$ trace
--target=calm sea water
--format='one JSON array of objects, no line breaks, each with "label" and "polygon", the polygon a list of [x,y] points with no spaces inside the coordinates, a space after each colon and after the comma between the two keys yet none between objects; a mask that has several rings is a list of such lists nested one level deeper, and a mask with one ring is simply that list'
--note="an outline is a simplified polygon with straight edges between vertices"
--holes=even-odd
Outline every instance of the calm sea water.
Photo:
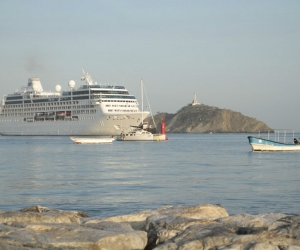
[{"label": "calm sea water", "polygon": [[112,144],[100,145],[76,145],[67,137],[0,137],[0,210],[5,211],[15,210],[34,205],[41,205],[57,209],[86,211],[91,216],[105,217],[130,213],[137,211],[157,208],[164,205],[193,205],[206,203],[221,204],[230,214],[245,213],[253,214],[275,212],[299,214],[300,210],[300,152],[260,153],[252,152],[247,139],[248,134],[169,134],[169,140],[164,142],[120,142],[116,141]]}]

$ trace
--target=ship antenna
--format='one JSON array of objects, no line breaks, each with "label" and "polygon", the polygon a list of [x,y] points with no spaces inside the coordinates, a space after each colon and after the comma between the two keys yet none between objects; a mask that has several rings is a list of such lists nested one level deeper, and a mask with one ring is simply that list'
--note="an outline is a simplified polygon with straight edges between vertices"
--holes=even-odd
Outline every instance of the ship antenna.
[{"label": "ship antenna", "polygon": [[81,77],[81,81],[85,81],[87,84],[88,85],[94,84],[93,83],[93,81],[90,75],[83,70],[85,69],[82,69],[83,75],[83,77]]},{"label": "ship antenna", "polygon": [[141,79],[141,92],[142,106],[142,125],[143,123],[143,79]]}]

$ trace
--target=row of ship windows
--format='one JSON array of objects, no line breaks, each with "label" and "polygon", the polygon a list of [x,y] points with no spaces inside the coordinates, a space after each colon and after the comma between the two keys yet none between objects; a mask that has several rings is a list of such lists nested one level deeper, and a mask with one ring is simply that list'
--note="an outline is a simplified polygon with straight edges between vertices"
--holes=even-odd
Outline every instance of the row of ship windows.
[{"label": "row of ship windows", "polygon": [[[51,102],[44,103],[28,104],[7,104],[3,106],[4,110],[6,108],[15,108],[32,107],[50,106],[56,106],[71,105],[75,105],[79,103],[78,101],[70,101],[66,102]],[[102,102],[116,102],[121,103],[119,102],[132,103],[137,103],[136,101],[120,100],[102,100]]]},{"label": "row of ship windows", "polygon": [[[96,118],[94,117],[78,117],[80,118],[73,119],[73,121],[76,120],[93,120]],[[17,122],[20,120],[18,119],[9,119],[1,120],[0,118],[0,122]],[[52,122],[56,120],[54,120],[45,120],[45,122]],[[23,122],[29,122],[29,119],[28,121],[23,119]],[[68,120],[60,120],[63,121],[71,121],[70,119]],[[39,122],[38,120],[37,122]],[[33,120],[32,121],[33,123]]]},{"label": "row of ship windows", "polygon": [[103,102],[119,102],[117,103],[121,102],[132,103],[136,103],[137,105],[137,101],[133,101],[125,100],[127,101],[123,100],[100,100]]},{"label": "row of ship windows", "polygon": [[[18,116],[32,116],[35,114],[33,113],[11,113],[13,114],[2,113],[0,116],[5,117]],[[97,110],[78,110],[76,111],[72,111],[72,114],[93,114],[97,112]],[[118,109],[112,110],[114,109],[108,109],[108,112],[138,112],[138,110],[126,110]]]},{"label": "row of ship windows", "polygon": [[135,99],[135,97],[133,96],[115,96],[107,95],[91,96],[91,97],[91,99],[89,95],[85,96],[75,96],[71,98],[71,97],[52,98],[42,99],[38,99],[20,100],[10,100],[6,99],[5,103],[8,105],[13,104],[22,104],[24,100],[25,105],[27,102],[28,104],[35,103],[39,104],[48,103],[58,103],[63,101],[82,100],[97,99],[101,98],[101,99],[105,98],[124,99]]},{"label": "row of ship windows", "polygon": [[79,103],[80,102],[75,101],[73,102],[55,102],[49,103],[51,102],[45,103],[40,103],[34,104],[36,103],[30,104],[7,104],[2,107],[4,108],[17,108],[30,107],[34,107],[51,106],[56,106],[69,105],[73,105],[71,104],[75,105]]},{"label": "row of ship windows", "polygon": [[[0,116],[8,117],[11,116],[33,116],[36,114],[34,113],[14,113],[10,114],[0,114]],[[94,114],[98,111],[96,110],[75,110],[77,111],[72,111],[72,114]]]},{"label": "row of ship windows", "polygon": [[12,108],[29,107],[33,107],[50,106],[57,106],[68,105],[72,105],[72,104],[74,105],[80,103],[77,101],[72,101],[74,102],[68,101],[70,102],[61,102],[45,103],[29,104],[18,104],[20,105],[14,104],[4,105],[3,108]]},{"label": "row of ship windows", "polygon": [[136,105],[106,105],[106,107],[136,107]]},{"label": "row of ship windows", "polygon": [[[37,98],[45,100],[51,100],[49,101],[57,100],[61,96],[56,94],[50,96],[47,94],[40,94],[30,93],[28,94],[23,94],[25,95],[18,94],[10,95],[12,94],[7,95],[6,100],[14,100],[27,99],[31,99],[36,100]],[[78,91],[80,92],[76,92],[76,95],[89,95],[89,91]],[[71,95],[71,92],[63,92],[62,96],[69,95]],[[116,94],[129,94],[129,93],[125,91],[122,91],[119,93]],[[92,93],[99,94],[101,94],[102,92],[93,92],[92,90]],[[112,93],[104,92],[103,93],[106,94],[110,94]],[[73,95],[75,95],[75,92],[73,92]]]},{"label": "row of ship windows", "polygon": [[125,89],[125,87],[123,86],[118,86],[107,84],[99,84],[95,85],[84,85],[80,86],[80,89],[87,89],[98,88],[113,89]]},{"label": "row of ship windows", "polygon": [[98,111],[96,110],[75,110],[77,111],[72,111],[72,114],[94,114]]},{"label": "row of ship windows", "polygon": [[93,108],[95,108],[95,106],[93,105],[80,105],[76,106],[70,106],[52,107],[42,107],[34,108],[25,108],[7,109],[3,109],[3,112],[6,113],[10,113],[26,111],[35,111],[52,110],[58,110],[75,109]]},{"label": "row of ship windows", "polygon": [[[118,94],[129,95],[129,92],[127,91],[120,91],[104,90],[100,90],[102,91],[96,90],[91,90],[90,93],[93,94],[98,94],[96,95],[105,94]],[[81,91],[63,92],[62,96],[69,96],[74,95],[72,96],[81,95],[89,95],[89,90],[85,90]]]},{"label": "row of ship windows", "polygon": [[138,110],[122,110],[114,109],[116,110],[110,109],[108,109],[108,112],[138,112]]}]

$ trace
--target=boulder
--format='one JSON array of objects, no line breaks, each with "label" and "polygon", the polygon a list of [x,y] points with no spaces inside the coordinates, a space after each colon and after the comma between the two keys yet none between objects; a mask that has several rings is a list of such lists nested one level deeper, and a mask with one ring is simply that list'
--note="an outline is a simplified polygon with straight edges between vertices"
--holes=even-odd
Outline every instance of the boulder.
[{"label": "boulder", "polygon": [[[203,249],[214,249],[255,250],[274,250],[272,249],[281,250],[300,250],[300,216],[289,216],[282,214],[272,214],[251,215],[245,214],[229,216],[211,221],[206,220],[190,221],[188,226],[181,229],[172,234],[165,233],[168,237],[162,237],[161,233],[157,233],[157,247],[152,246],[147,249],[166,250]],[[170,218],[163,223],[156,222],[156,232],[173,229],[172,222]],[[177,225],[176,229],[180,229]]]},{"label": "boulder", "polygon": [[182,232],[187,228],[204,223],[214,224],[213,220],[222,217],[227,217],[228,215],[227,211],[223,207],[219,205],[204,204],[197,206],[189,206],[163,207],[157,210],[157,213],[153,214],[147,218],[145,230],[148,232],[148,240],[147,249],[153,249],[157,245],[163,243],[168,240],[178,236]]},{"label": "boulder", "polygon": [[85,213],[81,212],[70,212],[50,209],[44,207],[36,206],[27,208],[14,212],[5,212],[0,215],[0,243],[1,249],[108,249],[120,249],[124,250],[135,249],[144,249],[147,242],[147,233],[143,231],[136,231],[131,228],[130,224],[109,222],[104,222],[99,219],[89,219]]},{"label": "boulder", "polygon": [[203,204],[196,206],[165,206],[157,209],[142,211],[130,214],[105,218],[89,217],[85,212],[66,211],[51,209],[39,206],[28,207],[18,211],[0,213],[0,249],[10,250],[47,249],[91,249],[144,250],[213,250],[300,250],[300,216],[275,213],[252,215],[246,214],[228,215],[227,211],[220,205]]}]

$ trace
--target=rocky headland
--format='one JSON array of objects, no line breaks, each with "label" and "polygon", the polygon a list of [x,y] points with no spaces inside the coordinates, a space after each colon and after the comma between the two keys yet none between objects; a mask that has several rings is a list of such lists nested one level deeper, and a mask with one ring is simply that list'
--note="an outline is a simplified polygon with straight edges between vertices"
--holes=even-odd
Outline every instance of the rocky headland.
[{"label": "rocky headland", "polygon": [[[228,109],[221,109],[216,107],[208,106],[203,104],[195,105],[190,104],[180,109],[176,114],[163,113],[159,113],[153,116],[155,123],[158,128],[162,117],[166,118],[165,119],[166,125],[166,129],[168,133],[240,133],[249,133],[266,132],[273,130],[263,122],[251,117],[245,116],[238,112],[233,111]],[[149,117],[145,120],[149,122],[149,125],[153,125],[153,121],[152,117]]]},{"label": "rocky headland", "polygon": [[225,208],[220,205],[203,204],[196,206],[166,206],[153,210],[148,210],[130,214],[106,218],[90,217],[85,212],[65,211],[52,209],[40,206],[28,207],[18,211],[0,212],[0,249],[26,250],[31,249],[60,249],[125,250],[130,249],[134,250],[143,249],[148,250],[152,249],[159,250],[191,250],[195,249],[228,250],[300,250],[300,216],[274,213],[254,215],[246,214],[229,215]]}]

